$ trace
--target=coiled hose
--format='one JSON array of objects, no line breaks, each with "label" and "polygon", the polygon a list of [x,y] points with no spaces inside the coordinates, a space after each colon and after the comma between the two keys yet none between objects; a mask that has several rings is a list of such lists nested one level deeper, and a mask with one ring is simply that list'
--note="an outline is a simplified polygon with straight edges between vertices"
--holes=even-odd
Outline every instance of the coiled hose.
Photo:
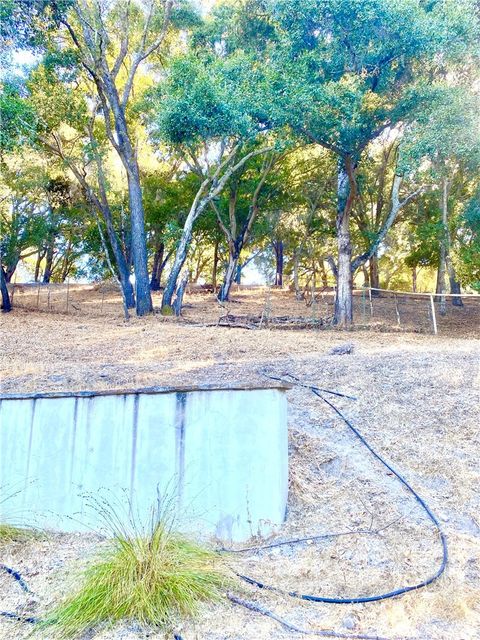
[{"label": "coiled hose", "polygon": [[[264,376],[276,381],[292,384],[309,389],[330,407],[356,437],[380,463],[392,473],[415,499],[427,515],[429,519],[434,525],[439,534],[442,550],[442,559],[440,565],[434,574],[418,583],[398,588],[381,594],[343,598],[299,593],[295,591],[286,591],[278,587],[266,584],[252,577],[236,573],[239,578],[253,586],[308,601],[336,604],[352,604],[378,601],[399,596],[424,587],[438,579],[445,571],[448,561],[448,549],[446,537],[437,518],[426,503],[403,476],[397,471],[378,453],[374,449],[357,429],[331,401],[324,397],[323,393],[329,393],[333,395],[342,396],[342,394],[306,384],[291,374],[284,374],[289,380],[263,373]],[[269,547],[290,544],[295,544],[304,540],[304,538],[289,540],[279,543],[274,543]],[[240,551],[253,551],[262,549],[262,547],[251,547]],[[330,536],[312,536],[306,539],[312,539]]]}]

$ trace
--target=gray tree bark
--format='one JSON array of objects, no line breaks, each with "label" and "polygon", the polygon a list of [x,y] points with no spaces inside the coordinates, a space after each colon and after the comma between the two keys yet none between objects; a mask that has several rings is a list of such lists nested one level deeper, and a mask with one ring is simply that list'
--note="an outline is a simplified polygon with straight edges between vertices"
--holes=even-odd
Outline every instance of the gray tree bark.
[{"label": "gray tree bark", "polygon": [[7,312],[11,311],[11,303],[7,285],[3,268],[0,264],[0,285],[2,302],[1,304],[1,308],[3,312]]},{"label": "gray tree bark", "polygon": [[[445,268],[448,276],[450,287],[450,294],[461,294],[461,289],[460,284],[457,279],[454,267],[452,263],[450,250],[451,248],[451,242],[449,224],[448,198],[449,192],[449,186],[448,181],[444,178],[442,186],[442,217],[443,233],[442,244],[444,245],[443,256]],[[460,296],[452,297],[452,303],[454,306],[463,307],[463,302]],[[442,278],[445,280],[445,271]]]},{"label": "gray tree bark", "polygon": [[275,260],[276,264],[275,285],[281,287],[283,286],[283,277],[284,255],[284,249],[282,240],[278,240],[274,242]]},{"label": "gray tree bark", "polygon": [[236,251],[231,251],[229,256],[229,260],[222,285],[220,289],[217,297],[219,301],[223,302],[228,300],[231,287],[237,275],[238,261],[239,255]]},{"label": "gray tree bark", "polygon": [[[334,317],[334,324],[341,327],[348,328],[353,323],[353,288],[352,265],[352,251],[350,233],[350,218],[351,204],[353,200],[355,186],[352,182],[353,174],[353,167],[350,159],[341,158],[339,162],[337,184],[337,215],[336,224],[338,253],[337,276]],[[347,162],[351,165],[347,169]]]},{"label": "gray tree bark", "polygon": [[214,174],[205,178],[196,195],[187,217],[177,249],[174,262],[164,292],[162,300],[162,308],[167,308],[171,306],[179,275],[186,260],[189,246],[191,242],[194,223],[210,203],[222,192],[231,176],[246,164],[250,158],[272,151],[272,147],[260,148],[247,154],[234,164],[236,154],[240,145],[236,145],[230,154],[217,168]]}]

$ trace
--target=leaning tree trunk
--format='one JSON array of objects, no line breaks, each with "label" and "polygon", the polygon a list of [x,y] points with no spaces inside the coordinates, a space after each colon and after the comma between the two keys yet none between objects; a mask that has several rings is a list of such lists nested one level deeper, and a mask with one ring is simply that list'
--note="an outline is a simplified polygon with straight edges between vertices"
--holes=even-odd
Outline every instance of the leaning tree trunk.
[{"label": "leaning tree trunk", "polygon": [[2,311],[7,312],[11,311],[11,303],[7,285],[3,268],[0,264],[0,281],[1,297],[2,301],[1,306]]},{"label": "leaning tree trunk", "polygon": [[229,295],[231,287],[234,281],[237,276],[238,262],[239,255],[235,252],[230,252],[229,259],[225,275],[224,280],[218,294],[217,299],[222,302],[229,300]]},{"label": "leaning tree trunk", "polygon": [[338,270],[335,303],[334,324],[343,327],[349,327],[353,321],[353,300],[352,251],[350,233],[350,205],[349,201],[351,188],[344,160],[339,161],[338,177],[337,214],[336,228],[337,234],[338,260],[337,271]]},{"label": "leaning tree trunk", "polygon": [[162,308],[168,309],[172,307],[172,299],[176,289],[179,276],[187,257],[189,247],[192,237],[194,224],[197,219],[202,213],[208,204],[215,195],[215,192],[211,192],[201,200],[201,198],[204,188],[205,182],[200,188],[193,202],[183,228],[181,237],[176,252],[174,261],[162,298]]},{"label": "leaning tree trunk", "polygon": [[176,289],[179,276],[187,257],[188,249],[192,236],[193,220],[191,223],[185,226],[175,255],[175,259],[170,272],[168,280],[163,293],[162,302],[162,308],[168,308],[172,306],[172,299]]},{"label": "leaning tree trunk", "polygon": [[6,282],[10,283],[16,270],[18,263],[18,261],[16,261],[7,266],[4,275]]},{"label": "leaning tree trunk", "polygon": [[283,286],[283,279],[284,257],[284,252],[283,241],[279,240],[274,243],[275,256],[276,264],[275,285],[281,287]]}]

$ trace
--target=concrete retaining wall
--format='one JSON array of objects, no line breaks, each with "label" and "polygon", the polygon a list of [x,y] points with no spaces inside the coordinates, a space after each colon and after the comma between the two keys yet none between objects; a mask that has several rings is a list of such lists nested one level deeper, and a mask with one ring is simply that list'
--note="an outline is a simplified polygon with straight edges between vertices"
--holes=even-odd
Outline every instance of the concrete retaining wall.
[{"label": "concrete retaining wall", "polygon": [[267,534],[284,519],[287,499],[288,467],[286,399],[283,388],[235,389],[163,389],[129,392],[0,396],[0,522],[34,525],[64,531],[99,529],[102,523],[100,512],[88,506],[92,501],[106,499],[125,519],[130,515],[145,522],[159,494],[165,499],[170,513],[174,510],[180,529],[214,535],[225,540],[245,540],[253,534]]}]

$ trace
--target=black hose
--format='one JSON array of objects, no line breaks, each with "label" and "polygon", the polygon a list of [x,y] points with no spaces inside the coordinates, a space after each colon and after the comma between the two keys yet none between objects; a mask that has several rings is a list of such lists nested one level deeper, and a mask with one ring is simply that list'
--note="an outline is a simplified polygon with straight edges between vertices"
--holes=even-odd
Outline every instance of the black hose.
[{"label": "black hose", "polygon": [[0,569],[13,577],[17,582],[22,590],[27,593],[31,593],[31,592],[27,584],[19,573],[13,569],[4,564],[0,564]]},{"label": "black hose", "polygon": [[[32,592],[23,578],[20,573],[4,564],[0,564],[0,569],[12,577],[17,583],[20,587],[23,592],[31,594]],[[0,616],[20,622],[31,624],[37,624],[40,620],[32,616],[24,616],[13,612],[5,611],[0,611]]]},{"label": "black hose", "polygon": [[[289,592],[277,587],[263,583],[249,576],[236,573],[239,578],[250,584],[260,588],[308,601],[338,604],[350,604],[372,602],[400,596],[404,594],[424,587],[432,583],[442,575],[448,563],[448,550],[446,537],[442,530],[438,520],[426,503],[411,486],[408,481],[377,453],[362,435],[334,404],[322,395],[318,387],[306,385],[290,374],[286,374],[297,385],[303,387],[308,386],[313,393],[321,399],[338,415],[351,431],[370,452],[373,456],[387,468],[415,498],[434,525],[439,534],[442,548],[442,561],[437,571],[431,576],[416,584],[399,588],[388,592],[377,595],[346,598],[329,597],[317,595],[304,594],[293,591]],[[280,378],[265,374],[268,378],[286,383],[285,378]]]},{"label": "black hose", "polygon": [[30,624],[36,624],[41,621],[35,617],[27,616],[23,616],[12,612],[4,611],[0,611],[0,616],[20,622]]}]

